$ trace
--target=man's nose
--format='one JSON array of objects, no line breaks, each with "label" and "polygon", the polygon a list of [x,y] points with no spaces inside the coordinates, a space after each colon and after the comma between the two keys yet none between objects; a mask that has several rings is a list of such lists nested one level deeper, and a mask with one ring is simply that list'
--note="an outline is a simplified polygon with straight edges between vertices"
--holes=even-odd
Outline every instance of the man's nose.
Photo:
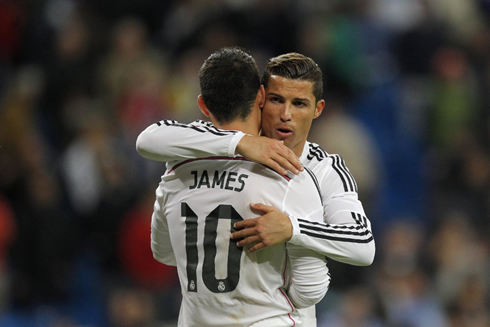
[{"label": "man's nose", "polygon": [[281,121],[287,121],[291,120],[291,109],[290,104],[285,104],[285,105],[281,111],[281,116],[280,114]]}]

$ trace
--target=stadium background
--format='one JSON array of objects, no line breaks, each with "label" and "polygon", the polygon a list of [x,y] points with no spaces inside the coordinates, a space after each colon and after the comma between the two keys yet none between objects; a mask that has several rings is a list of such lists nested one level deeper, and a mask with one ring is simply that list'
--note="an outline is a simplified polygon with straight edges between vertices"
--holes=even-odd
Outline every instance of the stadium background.
[{"label": "stadium background", "polygon": [[188,122],[200,118],[195,101],[198,94],[197,72],[204,59],[220,46],[239,45],[250,49],[262,70],[268,57],[295,51],[312,57],[324,70],[326,110],[315,122],[309,138],[331,153],[341,153],[359,185],[360,197],[372,222],[377,245],[375,263],[370,267],[352,267],[329,261],[333,279],[329,292],[316,309],[320,326],[490,326],[489,308],[490,154],[490,1],[482,0],[302,0],[186,0],[0,0],[0,326],[174,326],[178,312],[180,291],[175,271],[157,263],[151,257],[148,232],[154,191],[165,165],[141,159],[135,151],[135,138],[145,126],[164,118]]}]

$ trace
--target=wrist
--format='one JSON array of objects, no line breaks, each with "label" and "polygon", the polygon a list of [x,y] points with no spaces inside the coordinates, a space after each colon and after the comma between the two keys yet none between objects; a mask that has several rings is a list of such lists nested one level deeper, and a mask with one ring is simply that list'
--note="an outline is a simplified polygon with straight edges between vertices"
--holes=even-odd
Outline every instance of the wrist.
[{"label": "wrist", "polygon": [[291,232],[289,240],[287,242],[294,244],[298,238],[300,233],[300,230],[299,223],[296,217],[287,215],[290,221],[290,224]]},{"label": "wrist", "polygon": [[243,139],[246,137],[252,136],[250,134],[246,134],[242,132],[237,132],[234,136],[229,146],[228,153],[230,157],[233,157],[237,155],[242,155],[243,157],[243,151],[245,147]]}]

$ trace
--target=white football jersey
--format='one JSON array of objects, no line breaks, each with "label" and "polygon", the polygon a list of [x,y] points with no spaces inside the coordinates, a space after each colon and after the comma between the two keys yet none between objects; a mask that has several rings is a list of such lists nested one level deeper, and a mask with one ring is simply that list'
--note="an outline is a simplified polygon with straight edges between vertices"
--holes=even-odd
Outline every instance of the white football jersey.
[{"label": "white football jersey", "polygon": [[239,157],[210,157],[170,163],[156,192],[157,196],[152,221],[152,248],[155,258],[162,263],[177,266],[183,297],[178,326],[303,326],[296,309],[310,307],[322,299],[328,288],[330,279],[324,256],[294,244],[281,244],[252,253],[236,246],[236,241],[230,240],[230,234],[234,231],[233,224],[239,220],[259,217],[261,213],[251,211],[249,204],[259,202],[272,206],[290,215],[318,223],[323,223],[323,207],[320,192],[314,174],[308,169],[298,175],[285,177],[266,167]]},{"label": "white football jersey", "polygon": [[[316,175],[323,201],[324,211],[324,221],[320,224],[311,223],[302,216],[289,215],[293,226],[293,236],[289,242],[298,245],[311,249],[337,261],[349,264],[363,266],[371,264],[375,254],[375,243],[371,228],[371,224],[358,197],[356,182],[340,155],[327,153],[317,144],[306,141],[302,154],[299,158],[304,167],[308,168]],[[169,161],[210,156],[223,156],[234,157],[237,144],[245,134],[243,132],[218,129],[210,122],[198,120],[188,124],[183,124],[173,120],[163,120],[149,126],[137,138],[137,150],[144,157],[160,161]]]}]

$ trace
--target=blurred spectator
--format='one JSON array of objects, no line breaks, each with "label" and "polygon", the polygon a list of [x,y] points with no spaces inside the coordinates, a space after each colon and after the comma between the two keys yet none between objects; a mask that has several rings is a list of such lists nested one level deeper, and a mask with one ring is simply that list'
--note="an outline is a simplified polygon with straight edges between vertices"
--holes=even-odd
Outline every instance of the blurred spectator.
[{"label": "blurred spectator", "polygon": [[76,133],[71,129],[70,122],[65,121],[67,113],[65,111],[71,104],[81,98],[90,97],[95,94],[94,74],[96,53],[94,51],[90,29],[85,17],[80,14],[74,13],[73,18],[55,30],[55,41],[52,51],[52,55],[47,58],[48,62],[44,66],[46,74],[46,88],[42,102],[41,111],[43,115],[43,124],[50,141],[58,151],[63,151],[68,143],[76,137]]},{"label": "blurred spectator", "polygon": [[[206,57],[205,52],[200,49],[191,49],[181,54],[180,58],[175,63],[171,71],[170,91],[169,98],[170,103],[169,107],[173,109],[171,117],[183,122],[188,122],[192,121],[196,114],[197,96],[200,91],[199,83],[195,72],[199,70]],[[199,118],[205,118],[202,114]]]},{"label": "blurred spectator", "polygon": [[76,240],[70,219],[64,213],[63,196],[59,178],[50,148],[40,132],[37,113],[38,103],[43,84],[42,73],[35,67],[24,67],[19,70],[15,81],[7,92],[2,107],[0,123],[0,143],[2,144],[0,178],[2,192],[12,207],[17,233],[8,258],[9,268],[12,272],[11,293],[11,303],[14,307],[29,308],[34,305],[51,301],[64,301],[70,286],[71,268]]},{"label": "blurred spectator", "polygon": [[375,142],[370,132],[356,119],[348,114],[345,109],[343,104],[337,101],[330,99],[324,112],[313,124],[309,136],[309,140],[318,144],[326,151],[331,154],[340,154],[349,167],[356,181],[359,191],[359,196],[369,216],[377,199],[378,191],[380,186],[383,182],[382,171],[379,160],[379,152]]},{"label": "blurred spectator", "polygon": [[10,205],[6,199],[0,197],[0,313],[5,311],[9,303],[9,295],[10,290],[9,288],[11,276],[10,275],[8,262],[8,254],[16,235],[16,229],[14,213]]},{"label": "blurred spectator", "polygon": [[108,113],[98,102],[81,102],[79,109],[85,113],[78,121],[78,137],[70,143],[60,159],[62,160],[62,171],[68,197],[75,216],[81,227],[80,232],[84,239],[85,244],[91,247],[105,269],[119,269],[116,252],[118,227],[122,220],[123,215],[134,200],[134,174],[131,174],[131,161],[126,160],[125,143],[115,135],[114,126],[109,118]]},{"label": "blurred spectator", "polygon": [[424,234],[421,229],[407,221],[393,224],[386,232],[382,241],[377,276],[377,282],[383,307],[388,325],[421,327],[426,326],[439,326],[443,327],[448,325],[446,314],[434,291],[430,282],[430,278],[423,264]]},{"label": "blurred spectator", "polygon": [[123,270],[134,283],[134,284],[152,291],[164,291],[173,290],[179,282],[176,267],[166,266],[154,260],[151,250],[148,246],[151,240],[148,231],[151,226],[152,207],[153,207],[155,190],[152,187],[148,194],[126,214],[119,230],[118,248],[119,258],[121,261]]},{"label": "blurred spectator", "polygon": [[432,240],[430,249],[435,261],[435,272],[434,285],[443,304],[449,306],[457,302],[458,296],[467,280],[471,279],[476,281],[480,280],[484,281],[483,290],[489,286],[489,279],[488,252],[486,245],[479,238],[471,223],[463,213],[457,211],[446,214],[445,219],[441,220],[440,225]]},{"label": "blurred spectator", "polygon": [[[129,286],[128,292],[130,293],[132,289],[144,296],[153,308],[152,319],[170,322],[176,321],[179,313],[181,296],[179,282],[176,267],[163,265],[155,260],[149,246],[151,240],[149,231],[151,223],[152,210],[155,197],[155,189],[152,187],[146,191],[142,200],[129,210],[125,216],[120,226],[118,236],[118,257],[121,263],[121,271],[124,278]],[[116,288],[116,294],[120,293]]]},{"label": "blurred spectator", "polygon": [[13,62],[17,57],[22,41],[22,37],[23,27],[25,23],[26,15],[26,9],[23,1],[4,0],[0,4],[0,62]]},{"label": "blurred spectator", "polygon": [[457,153],[471,133],[477,117],[477,107],[474,76],[465,53],[458,49],[454,48],[441,48],[435,53],[433,62],[435,73],[433,100],[433,108],[431,116],[431,143],[444,156],[453,156]]},{"label": "blurred spectator", "polygon": [[483,21],[482,13],[479,7],[479,0],[472,0],[463,2],[456,0],[449,0],[442,2],[435,0],[429,0],[430,4],[434,9],[437,18],[442,19],[445,24],[447,33],[457,42],[461,44],[464,44],[472,38],[472,34],[478,29],[479,29]]},{"label": "blurred spectator", "polygon": [[0,98],[8,86],[8,78],[12,73],[12,64],[17,61],[19,56],[21,47],[23,30],[26,23],[27,10],[21,1],[7,0],[0,2]]},{"label": "blurred spectator", "polygon": [[111,326],[124,327],[155,326],[157,325],[155,312],[157,308],[148,292],[132,289],[120,289],[113,293],[109,301],[109,318]]},{"label": "blurred spectator", "polygon": [[318,323],[318,327],[347,327],[352,326],[375,327],[379,327],[386,326],[376,312],[376,304],[374,296],[367,287],[353,287],[346,290],[341,296],[339,303],[336,303],[335,307],[329,309],[330,312],[326,314],[319,312]]}]

